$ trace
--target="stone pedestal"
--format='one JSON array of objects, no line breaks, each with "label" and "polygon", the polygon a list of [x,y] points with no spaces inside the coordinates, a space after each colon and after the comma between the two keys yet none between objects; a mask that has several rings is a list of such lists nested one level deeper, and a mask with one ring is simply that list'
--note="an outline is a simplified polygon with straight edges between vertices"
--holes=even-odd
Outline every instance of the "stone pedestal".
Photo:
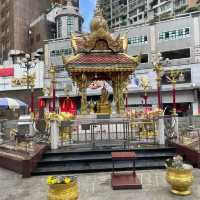
[{"label": "stone pedestal", "polygon": [[59,145],[59,133],[58,122],[56,120],[52,120],[50,123],[51,129],[51,149],[53,150],[58,149]]},{"label": "stone pedestal", "polygon": [[163,117],[160,117],[158,121],[158,134],[159,132],[158,136],[158,140],[160,145],[165,145],[165,141],[164,128],[164,121]]},{"label": "stone pedestal", "polygon": [[33,121],[29,124],[29,134],[30,136],[34,136],[35,134],[34,126]]},{"label": "stone pedestal", "polygon": [[198,115],[199,113],[198,109],[199,111],[199,107],[198,102],[194,102],[193,101],[192,106],[193,115]]},{"label": "stone pedestal", "polygon": [[177,138],[178,140],[180,136],[179,135],[179,130],[178,126],[179,128],[178,121],[178,116],[176,115],[175,117],[174,115],[172,119],[175,124],[174,127],[174,131]]},{"label": "stone pedestal", "polygon": [[4,143],[3,142],[3,137],[2,139],[3,133],[0,132],[0,144]]}]

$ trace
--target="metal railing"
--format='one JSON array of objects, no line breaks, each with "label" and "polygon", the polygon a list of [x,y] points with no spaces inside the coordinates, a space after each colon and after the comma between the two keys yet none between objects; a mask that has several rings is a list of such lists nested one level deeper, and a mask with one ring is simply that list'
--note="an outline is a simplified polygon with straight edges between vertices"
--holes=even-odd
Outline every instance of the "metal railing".
[{"label": "metal railing", "polygon": [[148,144],[157,144],[157,139],[158,131],[156,130],[157,126],[156,124],[156,120],[142,120],[136,119],[134,122],[128,119],[122,118],[114,118],[110,119],[93,119],[77,120],[73,122],[70,128],[64,127],[60,127],[63,131],[63,135],[66,137],[61,137],[62,141],[61,142],[62,146],[79,145],[86,145],[90,146],[94,148],[103,147],[109,147],[122,146],[125,148],[130,148],[135,145]]},{"label": "metal railing", "polygon": [[178,144],[182,144],[188,146],[188,147],[197,151],[200,152],[200,116],[196,116],[180,117],[173,117],[167,116],[169,117],[165,117],[165,135],[167,140],[170,141],[174,142]]}]

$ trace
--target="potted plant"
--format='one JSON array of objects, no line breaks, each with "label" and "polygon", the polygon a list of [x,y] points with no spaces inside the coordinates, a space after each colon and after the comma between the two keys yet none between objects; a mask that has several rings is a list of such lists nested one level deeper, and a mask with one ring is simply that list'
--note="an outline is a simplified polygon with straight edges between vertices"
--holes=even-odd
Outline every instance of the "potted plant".
[{"label": "potted plant", "polygon": [[49,176],[47,181],[49,186],[48,196],[48,200],[77,200],[79,196],[78,190],[78,186],[77,179],[76,177],[66,176]]},{"label": "potted plant", "polygon": [[191,187],[193,182],[193,178],[192,171],[193,167],[191,165],[183,163],[183,158],[179,155],[176,156],[172,158],[174,159],[167,159],[166,162],[166,166],[167,170],[166,177],[167,182],[171,185],[171,192],[177,195],[183,195],[183,196],[192,194],[191,193]]}]

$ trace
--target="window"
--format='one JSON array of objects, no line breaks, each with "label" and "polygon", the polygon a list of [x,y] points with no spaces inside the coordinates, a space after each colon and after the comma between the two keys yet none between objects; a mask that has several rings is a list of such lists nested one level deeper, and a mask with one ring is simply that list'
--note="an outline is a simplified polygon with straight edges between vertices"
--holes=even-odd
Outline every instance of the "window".
[{"label": "window", "polygon": [[141,57],[141,63],[148,63],[148,54],[142,54]]},{"label": "window", "polygon": [[67,34],[70,35],[71,35],[71,34],[73,31],[73,16],[68,16],[67,19]]},{"label": "window", "polygon": [[37,34],[36,37],[36,41],[39,42],[40,40],[40,34]]},{"label": "window", "polygon": [[148,63],[148,54],[141,54],[139,55],[133,55],[133,57],[135,57],[140,56],[141,60],[141,63]]},{"label": "window", "polygon": [[164,59],[169,58],[170,60],[174,59],[189,58],[190,56],[190,49],[188,48],[186,49],[182,49],[170,51],[163,52],[161,53],[163,58]]},{"label": "window", "polygon": [[65,69],[63,65],[58,65],[56,68],[56,73],[60,73],[64,71],[65,71]]},{"label": "window", "polygon": [[[79,18],[78,22],[79,28],[79,32],[82,32],[82,19]],[[109,23],[109,25],[110,25],[110,24]]]},{"label": "window", "polygon": [[58,18],[57,23],[57,37],[60,38],[62,37],[62,19],[60,18]]},{"label": "window", "polygon": [[128,44],[132,45],[137,46],[145,44],[147,44],[147,36],[138,36],[140,37],[136,37],[128,38]]},{"label": "window", "polygon": [[72,49],[70,48],[67,49],[53,50],[50,52],[50,57],[62,56],[60,55],[62,54],[67,55],[71,55],[72,53]]},{"label": "window", "polygon": [[181,39],[185,38],[190,37],[190,28],[181,28],[183,29],[179,29],[171,31],[159,33],[159,40],[161,41],[174,40]]}]

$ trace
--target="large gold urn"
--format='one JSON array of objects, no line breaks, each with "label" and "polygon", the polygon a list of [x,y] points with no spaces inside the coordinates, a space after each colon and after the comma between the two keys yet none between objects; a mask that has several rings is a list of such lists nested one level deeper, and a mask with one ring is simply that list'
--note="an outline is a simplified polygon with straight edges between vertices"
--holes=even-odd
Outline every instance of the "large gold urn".
[{"label": "large gold urn", "polygon": [[170,167],[168,168],[167,169],[166,178],[167,182],[171,185],[171,192],[177,195],[181,195],[183,196],[190,195],[191,193],[191,187],[193,182],[192,167],[187,169],[172,168]]}]

